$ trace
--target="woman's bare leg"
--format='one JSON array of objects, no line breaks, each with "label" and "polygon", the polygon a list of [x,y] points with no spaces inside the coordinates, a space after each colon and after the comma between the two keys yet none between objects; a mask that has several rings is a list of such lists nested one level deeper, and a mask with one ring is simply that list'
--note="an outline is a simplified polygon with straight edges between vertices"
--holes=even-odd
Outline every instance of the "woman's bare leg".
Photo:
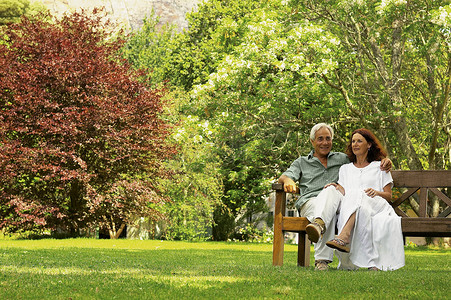
[{"label": "woman's bare leg", "polygon": [[337,237],[338,238],[342,240],[347,244],[350,242],[350,238],[351,232],[355,224],[356,213],[354,212],[350,217],[346,223],[342,230]]}]

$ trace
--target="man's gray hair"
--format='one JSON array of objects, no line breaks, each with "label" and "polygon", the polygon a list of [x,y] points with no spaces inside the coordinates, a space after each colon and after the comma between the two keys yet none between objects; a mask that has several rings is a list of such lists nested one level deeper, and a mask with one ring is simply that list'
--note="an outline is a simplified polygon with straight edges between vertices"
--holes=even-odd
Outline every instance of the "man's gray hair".
[{"label": "man's gray hair", "polygon": [[334,136],[334,131],[331,126],[325,123],[319,123],[315,125],[314,125],[311,130],[310,136],[310,140],[312,141],[316,140],[315,139],[316,132],[322,128],[327,128],[329,131],[331,135],[332,140]]}]

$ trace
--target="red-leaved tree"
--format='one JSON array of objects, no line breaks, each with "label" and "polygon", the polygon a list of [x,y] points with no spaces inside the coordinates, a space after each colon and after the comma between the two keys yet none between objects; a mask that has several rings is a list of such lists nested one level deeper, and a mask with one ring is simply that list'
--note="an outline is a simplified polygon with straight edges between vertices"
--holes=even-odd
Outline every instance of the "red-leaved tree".
[{"label": "red-leaved tree", "polygon": [[58,19],[46,14],[22,19],[20,23],[9,25],[0,36],[4,36],[4,40],[0,42],[0,227],[9,231],[40,229],[61,229],[76,235],[81,229],[96,225],[109,229],[111,237],[117,237],[129,218],[139,216],[158,217],[158,207],[166,200],[160,196],[154,184],[154,179],[166,175],[159,164],[175,151],[166,141],[170,127],[163,117],[164,103],[162,99],[164,91],[149,89],[138,80],[144,75],[134,70],[119,56],[125,40],[112,32],[112,26],[105,21],[103,12],[95,11],[89,16],[83,12],[70,14]]}]

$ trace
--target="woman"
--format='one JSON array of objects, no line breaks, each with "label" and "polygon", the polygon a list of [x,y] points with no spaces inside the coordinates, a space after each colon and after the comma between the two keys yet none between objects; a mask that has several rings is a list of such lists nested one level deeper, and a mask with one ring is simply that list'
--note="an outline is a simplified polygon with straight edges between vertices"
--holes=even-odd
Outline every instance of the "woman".
[{"label": "woman", "polygon": [[339,235],[334,239],[325,243],[330,247],[342,251],[337,253],[340,261],[338,269],[354,269],[364,267],[373,270],[395,270],[405,265],[403,238],[401,228],[401,219],[396,214],[390,204],[392,193],[392,179],[391,174],[380,170],[380,161],[387,155],[381,144],[372,132],[366,129],[357,129],[352,133],[351,140],[346,151],[351,163],[342,166],[339,171],[339,179],[338,184],[332,184],[344,195],[341,206],[337,224]]}]

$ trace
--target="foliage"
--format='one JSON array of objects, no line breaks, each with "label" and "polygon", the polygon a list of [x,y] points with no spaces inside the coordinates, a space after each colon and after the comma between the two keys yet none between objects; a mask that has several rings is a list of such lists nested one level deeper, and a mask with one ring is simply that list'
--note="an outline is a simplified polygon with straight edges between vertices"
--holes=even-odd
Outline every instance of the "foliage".
[{"label": "foliage", "polygon": [[[172,174],[171,178],[159,182],[165,195],[172,201],[165,204],[164,211],[166,216],[162,234],[164,238],[169,239],[203,240],[209,238],[213,224],[213,210],[218,207],[222,207],[220,200],[223,187],[219,172],[221,160],[216,153],[212,138],[214,134],[211,124],[207,121],[200,121],[198,117],[190,115],[191,100],[182,89],[172,86],[170,97],[174,100],[168,113],[172,117],[171,122],[178,125],[172,136],[173,143],[177,145],[179,150],[176,156],[166,162],[165,166]],[[139,69],[144,68],[151,70],[148,77],[144,79],[148,84],[159,85],[164,82],[165,66],[178,40],[174,27],[167,25],[157,29],[158,18],[151,16],[145,20],[141,29],[130,37],[124,50],[124,55],[134,67]]]},{"label": "foliage", "polygon": [[[184,116],[179,114],[178,124],[182,124],[174,132],[172,136],[175,144],[180,146],[177,154],[165,163],[166,169],[172,172],[171,178],[160,181],[165,195],[172,200],[164,205],[167,225],[162,234],[164,238],[174,240],[204,240],[211,237],[211,228],[213,224],[213,209],[221,205],[220,201],[222,190],[222,183],[219,174],[220,160],[216,155],[211,138],[214,134],[211,125],[208,121],[200,122],[197,116]],[[173,108],[177,112],[187,99],[181,91],[177,96],[171,95],[179,101]]]},{"label": "foliage", "polygon": [[[167,56],[155,68],[161,70],[162,77],[174,86],[181,87],[192,94],[191,105],[180,111],[186,115],[197,116],[201,122],[208,121],[214,130],[213,142],[216,156],[221,158],[220,171],[224,188],[222,203],[215,211],[214,239],[227,239],[233,236],[237,216],[246,214],[246,221],[252,221],[254,213],[266,210],[264,200],[269,189],[269,182],[279,176],[295,158],[310,151],[309,130],[314,123],[325,122],[332,124],[336,131],[333,150],[342,151],[353,128],[366,127],[376,132],[387,148],[396,168],[413,169],[447,169],[450,165],[451,130],[449,109],[451,84],[450,35],[450,1],[362,1],[358,0],[316,1],[291,0],[287,1],[230,1],[203,1],[197,11],[188,15],[189,27],[187,31],[172,36]],[[436,204],[432,215],[438,214]]]},{"label": "foliage", "polygon": [[[247,20],[246,29],[241,36],[241,43],[218,64],[217,71],[211,74],[207,83],[194,87],[192,94],[199,115],[217,125],[216,143],[219,154],[223,159],[222,171],[226,193],[223,201],[231,210],[234,217],[241,213],[246,213],[250,222],[255,213],[266,210],[265,198],[269,187],[269,181],[276,175],[275,171],[284,167],[298,156],[300,151],[310,147],[308,143],[308,134],[300,135],[307,132],[316,119],[330,120],[333,114],[339,116],[342,103],[333,100],[334,91],[317,84],[320,76],[336,68],[336,64],[332,58],[339,41],[319,26],[306,22],[295,24],[288,26],[284,20],[289,11],[284,11],[282,6],[275,6],[253,11],[253,18]],[[217,29],[219,31],[231,30],[228,23]]]},{"label": "foliage", "polygon": [[175,41],[175,37],[177,33],[175,25],[167,24],[164,25],[160,28],[158,28],[159,18],[152,13],[152,15],[146,17],[143,21],[143,25],[138,31],[131,34],[127,41],[127,43],[123,50],[124,57],[136,68],[147,69],[149,73],[145,79],[147,83],[153,86],[157,86],[169,79],[165,77],[166,68],[166,64],[170,59],[172,52],[177,46]]},{"label": "foliage", "polygon": [[29,16],[34,14],[40,11],[44,11],[45,7],[39,2],[35,1],[31,2],[28,0],[0,0],[0,25],[6,25],[12,23],[18,22],[21,17],[25,15],[25,16]]},{"label": "foliage", "polygon": [[[210,1],[201,4],[196,12],[189,14],[189,31],[177,34],[164,28],[156,36],[155,23],[146,22],[142,30],[133,36],[126,51],[129,58],[135,66],[150,68],[156,74],[151,80],[162,78],[175,85],[190,91],[195,83],[205,83],[194,88],[192,100],[180,110],[181,114],[196,116],[202,122],[208,122],[214,130],[210,140],[216,145],[212,148],[215,156],[221,159],[220,171],[224,188],[221,206],[217,206],[214,213],[215,225],[213,229],[213,239],[225,240],[233,236],[237,216],[244,213],[246,221],[253,221],[252,216],[256,213],[267,210],[264,200],[267,196],[270,180],[280,168],[286,167],[288,163],[309,147],[307,135],[301,136],[320,116],[325,122],[344,105],[332,100],[335,92],[326,87],[317,84],[319,76],[314,72],[317,67],[325,72],[336,66],[331,59],[336,40],[319,27],[309,23],[291,24],[285,19],[290,16],[291,10],[277,1],[262,2],[254,1]],[[158,45],[165,45],[164,54],[159,54]],[[325,102],[321,100],[324,95],[329,99]],[[321,40],[317,44],[313,37]],[[160,60],[154,58],[155,53]]]},{"label": "foliage", "polygon": [[324,76],[323,82],[340,92],[350,112],[347,118],[354,118],[359,125],[373,129],[383,139],[396,163],[400,167],[415,169],[432,169],[449,167],[450,129],[449,125],[450,53],[448,31],[450,17],[447,12],[449,1],[336,1],[332,4],[319,1],[295,1],[291,2],[299,9],[299,18],[321,24],[329,31],[335,34],[340,42],[341,50],[335,53],[338,66],[334,72]]},{"label": "foliage", "polygon": [[251,242],[263,242],[267,243],[269,242],[273,242],[273,234],[267,230],[260,229],[253,225],[249,223],[248,223],[238,229],[235,235],[237,240]]},{"label": "foliage", "polygon": [[44,228],[67,230],[75,234],[84,227],[97,224],[108,229],[113,238],[120,233],[118,229],[132,215],[150,215],[157,219],[160,206],[165,200],[159,195],[155,179],[166,175],[160,163],[174,151],[166,142],[170,127],[162,117],[164,103],[162,99],[163,90],[151,90],[137,80],[145,74],[132,71],[129,65],[118,54],[124,43],[122,39],[113,37],[108,22],[104,21],[102,13],[94,10],[91,18],[82,13],[76,13],[57,19],[44,14],[29,18],[23,18],[19,23],[9,25],[5,32],[8,39],[8,45],[0,45],[0,135],[1,227],[10,231]]},{"label": "foliage", "polygon": [[[230,0],[211,0],[200,3],[197,9],[186,15],[190,28],[185,32],[175,34],[173,29],[169,30],[173,37],[170,41],[161,43],[165,48],[161,61],[155,60],[149,54],[158,50],[153,50],[166,35],[165,27],[158,37],[149,42],[147,38],[155,35],[153,29],[149,30],[146,25],[152,26],[152,21],[146,23],[131,43],[133,54],[137,49],[144,59],[148,59],[149,63],[142,63],[151,69],[172,85],[181,87],[187,91],[191,90],[194,84],[204,83],[210,74],[216,70],[217,64],[223,57],[225,53],[232,51],[234,46],[239,45],[242,30],[245,30],[247,18],[251,17],[255,7],[265,6],[264,2],[249,0],[240,1]],[[223,24],[230,24],[235,28],[231,31],[216,31]],[[156,65],[151,65],[154,61]]]}]

